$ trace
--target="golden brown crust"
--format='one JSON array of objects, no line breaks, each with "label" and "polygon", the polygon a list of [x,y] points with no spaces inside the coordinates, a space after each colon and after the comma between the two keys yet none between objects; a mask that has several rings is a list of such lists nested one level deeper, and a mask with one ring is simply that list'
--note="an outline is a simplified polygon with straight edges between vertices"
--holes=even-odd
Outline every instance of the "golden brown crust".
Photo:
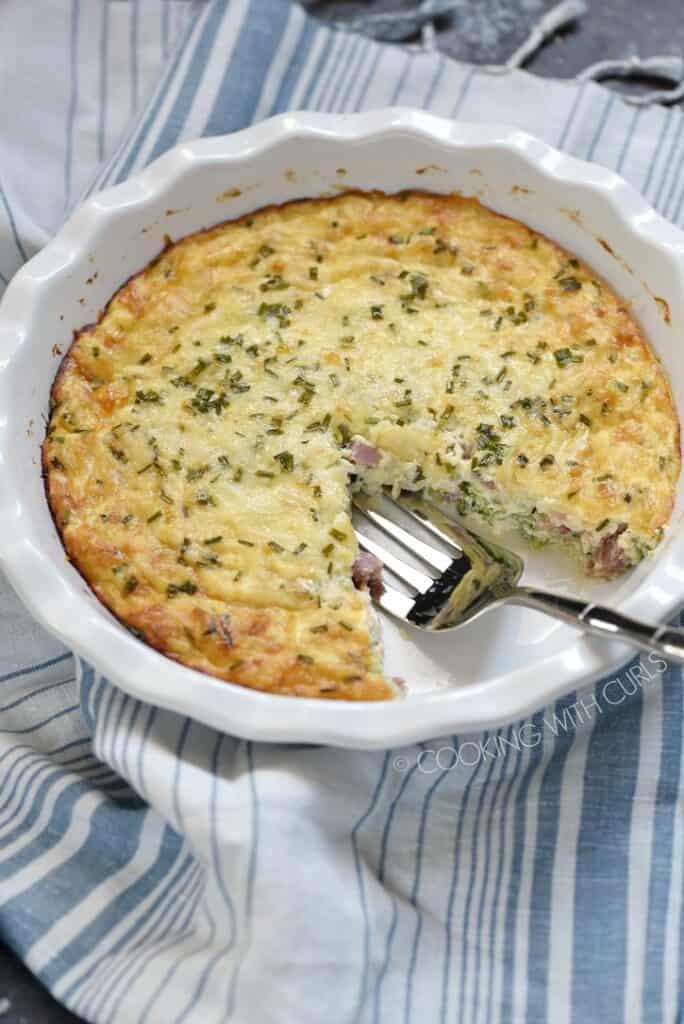
[{"label": "golden brown crust", "polygon": [[391,697],[372,638],[369,602],[349,581],[356,550],[348,514],[350,437],[360,435],[383,453],[380,467],[363,470],[365,484],[458,490],[459,510],[497,520],[507,516],[540,540],[570,538],[584,551],[587,568],[605,576],[623,570],[656,545],[670,514],[679,466],[679,427],[667,380],[635,323],[606,284],[553,243],[524,226],[455,196],[346,193],[333,199],[296,201],[211,228],[171,245],[115,294],[97,323],[78,332],[54,382],[51,421],[43,452],[48,499],[68,555],[110,611],[162,653],[210,674],[269,692],[354,699]]}]

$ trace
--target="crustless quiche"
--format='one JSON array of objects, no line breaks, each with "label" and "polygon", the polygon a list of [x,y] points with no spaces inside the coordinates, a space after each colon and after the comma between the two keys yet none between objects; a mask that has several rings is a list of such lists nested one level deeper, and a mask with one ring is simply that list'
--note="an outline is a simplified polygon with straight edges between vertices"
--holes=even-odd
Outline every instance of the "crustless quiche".
[{"label": "crustless quiche", "polygon": [[389,698],[395,689],[383,676],[367,589],[378,586],[374,566],[358,554],[349,514],[349,486],[428,489],[453,500],[456,511],[518,526],[531,539],[572,544],[588,573],[609,577],[627,570],[657,545],[672,508],[679,463],[678,423],[665,375],[626,307],[591,270],[538,233],[459,196],[350,194],[270,208],[180,240],[119,290],[98,323],[77,335],[55,383],[44,457],[49,500],[67,553],[102,601],[141,639],[188,666],[271,693],[355,699]]}]

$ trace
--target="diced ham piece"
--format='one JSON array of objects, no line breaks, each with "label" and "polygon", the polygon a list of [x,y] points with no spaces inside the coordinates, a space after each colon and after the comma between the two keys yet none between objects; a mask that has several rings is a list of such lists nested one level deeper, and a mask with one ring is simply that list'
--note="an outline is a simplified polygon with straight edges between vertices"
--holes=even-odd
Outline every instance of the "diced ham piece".
[{"label": "diced ham piece", "polygon": [[351,444],[350,453],[352,461],[357,465],[363,468],[374,468],[378,466],[381,460],[381,453],[376,447],[365,442],[359,439],[354,439]]},{"label": "diced ham piece", "polygon": [[554,531],[558,537],[563,537],[569,535],[572,531],[566,524],[564,515],[549,515],[539,514],[538,521],[540,528]]},{"label": "diced ham piece", "polygon": [[626,556],[618,541],[618,537],[627,527],[623,525],[614,532],[601,540],[593,553],[591,568],[595,574],[605,577],[612,577],[624,571],[627,567]]},{"label": "diced ham piece", "polygon": [[384,588],[381,577],[382,571],[382,564],[376,556],[364,551],[360,551],[352,567],[352,580],[357,589],[367,588],[373,598],[377,599],[382,595]]},{"label": "diced ham piece", "polygon": [[565,523],[562,516],[548,515],[541,513],[536,516],[536,528],[543,531],[550,531],[560,537],[564,537],[570,534],[572,531]]}]

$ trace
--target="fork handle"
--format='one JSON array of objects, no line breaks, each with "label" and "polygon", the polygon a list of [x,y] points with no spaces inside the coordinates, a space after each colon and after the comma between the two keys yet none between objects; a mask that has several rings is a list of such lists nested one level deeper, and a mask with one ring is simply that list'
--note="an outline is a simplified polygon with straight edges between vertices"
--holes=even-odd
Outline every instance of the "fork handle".
[{"label": "fork handle", "polygon": [[638,648],[654,651],[673,662],[684,664],[684,629],[664,625],[656,626],[631,618],[613,609],[580,600],[527,587],[519,587],[511,594],[509,600],[514,603],[538,610],[595,635],[622,641]]}]

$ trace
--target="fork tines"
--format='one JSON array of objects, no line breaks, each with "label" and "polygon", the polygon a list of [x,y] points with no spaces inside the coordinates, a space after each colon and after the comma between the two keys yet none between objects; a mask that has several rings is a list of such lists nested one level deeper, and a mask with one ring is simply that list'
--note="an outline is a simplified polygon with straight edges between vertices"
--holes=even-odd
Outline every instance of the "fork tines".
[{"label": "fork tines", "polygon": [[[401,582],[408,591],[408,595],[383,580],[383,593],[376,598],[378,604],[392,615],[420,624],[428,623],[470,566],[462,548],[432,521],[411,508],[406,500],[397,501],[385,495],[384,501],[411,521],[421,530],[431,534],[446,550],[426,542],[377,509],[371,507],[364,496],[357,495],[352,502],[356,511],[404,551],[408,552],[426,571],[419,570],[356,527],[356,534],[360,547],[378,559],[389,573]],[[412,498],[414,505],[419,499]]]}]

